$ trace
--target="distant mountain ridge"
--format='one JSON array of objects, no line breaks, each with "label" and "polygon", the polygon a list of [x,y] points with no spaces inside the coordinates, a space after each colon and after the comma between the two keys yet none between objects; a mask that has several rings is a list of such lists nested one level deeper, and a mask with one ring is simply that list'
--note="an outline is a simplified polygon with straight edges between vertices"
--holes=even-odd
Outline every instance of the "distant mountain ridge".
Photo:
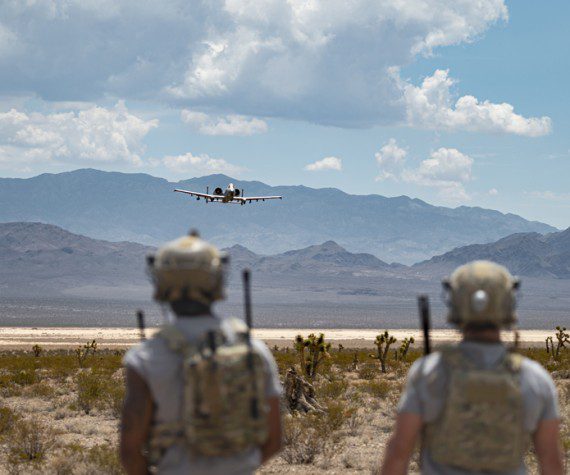
[{"label": "distant mountain ridge", "polygon": [[509,236],[490,244],[480,244],[461,247],[413,266],[414,269],[421,271],[436,272],[448,272],[459,265],[475,260],[484,259],[494,261],[506,266],[513,273],[520,275],[536,277],[552,277],[566,279],[570,278],[570,227],[564,231],[543,235],[536,233],[522,233]]},{"label": "distant mountain ridge", "polygon": [[[492,242],[511,234],[521,232],[553,232],[555,228],[542,223],[528,221],[518,216],[479,208],[460,207],[455,209],[432,206],[420,200],[404,197],[387,198],[379,195],[350,195],[334,188],[315,189],[302,186],[271,186],[255,181],[240,181],[224,175],[214,175],[173,183],[144,174],[127,174],[86,169],[57,174],[46,174],[27,179],[0,179],[0,222],[37,221],[53,224],[83,235],[111,241],[131,241],[155,245],[183,234],[190,228],[198,228],[204,237],[224,248],[239,243],[259,254],[275,254],[333,240],[351,252],[370,253],[387,262],[400,262],[411,264],[467,244]],[[229,181],[244,190],[246,195],[273,194],[284,195],[283,201],[248,204],[244,206],[221,205],[200,201],[172,192],[175,187],[204,191],[208,187],[225,186]]]},{"label": "distant mountain ridge", "polygon": [[31,296],[38,292],[46,294],[57,294],[69,288],[95,285],[108,287],[119,286],[148,285],[148,280],[144,272],[145,255],[153,248],[136,243],[126,242],[111,242],[96,240],[69,232],[56,226],[39,223],[19,223],[0,223],[0,289],[5,293],[24,292]]}]

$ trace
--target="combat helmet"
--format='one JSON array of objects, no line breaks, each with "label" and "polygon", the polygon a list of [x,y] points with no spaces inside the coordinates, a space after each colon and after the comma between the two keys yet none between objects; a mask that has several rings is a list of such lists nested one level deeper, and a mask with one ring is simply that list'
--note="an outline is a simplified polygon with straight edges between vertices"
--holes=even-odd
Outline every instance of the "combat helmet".
[{"label": "combat helmet", "polygon": [[513,277],[505,267],[490,261],[481,260],[468,263],[456,269],[448,280],[443,281],[444,288],[447,292],[447,302],[449,309],[447,321],[462,328],[469,324],[482,325],[490,324],[502,328],[507,328],[516,322],[515,303],[515,292],[520,286],[519,280]]},{"label": "combat helmet", "polygon": [[171,302],[187,300],[199,302],[205,305],[209,305],[215,301],[225,298],[224,290],[226,269],[228,260],[227,255],[200,238],[197,232],[193,231],[188,235],[167,243],[158,250],[156,254],[147,256],[148,270],[155,287],[154,298],[160,302]]}]

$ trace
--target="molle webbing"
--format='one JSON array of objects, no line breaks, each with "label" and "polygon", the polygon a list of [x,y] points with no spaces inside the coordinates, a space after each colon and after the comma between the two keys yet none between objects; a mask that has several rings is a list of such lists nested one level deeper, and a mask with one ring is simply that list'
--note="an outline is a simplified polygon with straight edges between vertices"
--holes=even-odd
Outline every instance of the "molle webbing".
[{"label": "molle webbing", "polygon": [[[181,421],[175,423],[157,424],[153,428],[150,444],[151,452],[158,453],[175,444],[185,444],[192,453],[201,456],[227,456],[239,453],[254,446],[259,446],[267,439],[267,410],[265,394],[265,376],[264,363],[260,355],[254,351],[239,337],[230,342],[221,331],[211,332],[197,344],[190,345],[184,335],[175,327],[167,326],[158,335],[164,339],[171,350],[181,354],[183,359],[182,369],[184,382]],[[252,414],[251,407],[254,402],[259,409],[258,414]]]},{"label": "molle webbing", "polygon": [[427,425],[425,432],[425,442],[433,460],[440,464],[465,470],[476,471],[504,472],[519,469],[526,451],[528,435],[524,433],[523,418],[523,403],[520,385],[520,368],[522,360],[521,355],[507,353],[497,367],[489,370],[477,369],[473,362],[466,358],[457,347],[443,349],[442,356],[444,365],[448,373],[447,399],[441,415],[436,421]]}]

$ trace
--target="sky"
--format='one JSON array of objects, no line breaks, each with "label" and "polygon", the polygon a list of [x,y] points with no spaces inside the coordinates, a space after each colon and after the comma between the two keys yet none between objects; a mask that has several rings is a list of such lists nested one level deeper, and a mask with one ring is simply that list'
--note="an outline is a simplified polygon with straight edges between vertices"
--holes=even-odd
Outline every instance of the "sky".
[{"label": "sky", "polygon": [[124,1],[106,0],[4,0],[0,9],[0,177],[26,177],[90,167],[105,170],[148,173],[175,181],[215,173],[277,185],[302,184],[315,187],[335,187],[354,194],[409,195],[440,206],[479,206],[517,214],[562,228],[570,227],[570,148],[567,81],[570,65],[568,53],[570,1],[439,0],[294,0]]}]

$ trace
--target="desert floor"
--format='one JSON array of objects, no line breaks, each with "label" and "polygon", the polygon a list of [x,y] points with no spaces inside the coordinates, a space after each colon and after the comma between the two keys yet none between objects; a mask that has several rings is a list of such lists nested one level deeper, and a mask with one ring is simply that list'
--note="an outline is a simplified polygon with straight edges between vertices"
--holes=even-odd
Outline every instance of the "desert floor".
[{"label": "desert floor", "polygon": [[[125,349],[138,340],[138,332],[132,329],[46,328],[0,328],[0,474],[123,474],[117,455],[119,418],[124,391],[124,374],[121,363]],[[258,474],[371,474],[377,469],[393,425],[397,405],[410,364],[421,355],[421,342],[416,341],[404,357],[394,355],[405,337],[417,336],[417,331],[402,330],[391,332],[398,340],[390,349],[385,374],[371,348],[378,331],[346,330],[326,330],[325,337],[331,344],[328,357],[323,359],[314,378],[307,378],[312,384],[318,408],[317,412],[292,411],[284,398],[284,451],[260,470]],[[538,361],[552,373],[559,392],[562,420],[562,435],[567,467],[570,461],[570,349],[562,349],[556,359],[544,349],[544,332],[522,332],[522,353]],[[259,330],[255,333],[270,344],[284,382],[291,366],[300,373],[299,355],[293,348],[293,337],[298,333],[308,334],[310,330]],[[456,339],[454,332],[435,331],[433,337],[436,343]],[[530,474],[538,473],[532,450],[527,457]],[[410,468],[410,473],[419,473],[417,453]],[[98,347],[89,349],[82,346],[95,339]]]},{"label": "desert floor", "polygon": [[[65,327],[0,327],[0,350],[30,349],[32,345],[37,344],[50,349],[74,348],[88,340],[95,339],[100,348],[124,348],[140,342],[140,333],[138,329],[130,328]],[[326,329],[325,332],[327,340],[337,344],[341,344],[346,348],[373,348],[374,340],[380,329]],[[314,329],[297,329],[293,328],[265,329],[253,329],[253,336],[264,340],[270,347],[290,345],[295,336],[299,334],[306,335],[320,332]],[[552,335],[553,331],[541,330],[519,330],[521,346],[543,346],[546,337]],[[430,338],[434,344],[453,342],[458,340],[459,336],[457,331],[445,329],[431,330]],[[389,330],[399,340],[410,336],[414,337],[418,345],[422,345],[423,337],[420,331],[416,329]],[[503,336],[504,341],[513,341],[513,332],[505,332]],[[156,332],[157,327],[144,330],[147,337]]]}]

